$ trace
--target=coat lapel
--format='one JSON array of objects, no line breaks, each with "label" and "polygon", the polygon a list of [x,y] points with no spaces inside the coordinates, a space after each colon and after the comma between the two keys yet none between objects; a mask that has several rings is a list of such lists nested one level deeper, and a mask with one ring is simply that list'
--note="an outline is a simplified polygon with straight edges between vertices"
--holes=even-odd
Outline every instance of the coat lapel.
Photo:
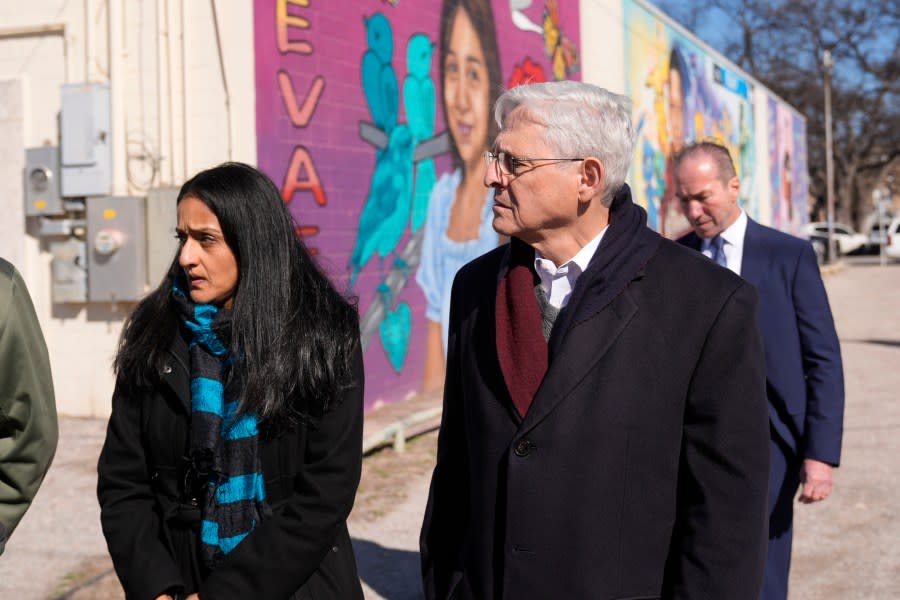
[{"label": "coat lapel", "polygon": [[748,218],[744,239],[740,274],[743,279],[750,283],[758,290],[765,274],[765,256],[764,247],[760,243],[761,228],[752,220]]},{"label": "coat lapel", "polygon": [[188,345],[181,334],[175,336],[170,347],[163,357],[159,369],[160,380],[170,387],[187,413],[191,414],[191,395],[189,365],[190,361],[189,356]]},{"label": "coat lapel", "polygon": [[637,306],[627,289],[621,293],[608,305],[591,316],[579,321],[567,332],[558,352],[553,358],[546,375],[520,427],[520,434],[530,430],[551,413],[559,404],[585,376],[603,357],[613,345],[637,311]]}]

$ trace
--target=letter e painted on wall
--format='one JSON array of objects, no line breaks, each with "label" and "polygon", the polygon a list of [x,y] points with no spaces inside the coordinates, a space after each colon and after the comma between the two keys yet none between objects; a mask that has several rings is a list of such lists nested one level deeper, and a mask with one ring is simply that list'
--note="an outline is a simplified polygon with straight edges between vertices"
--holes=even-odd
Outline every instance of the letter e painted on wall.
[{"label": "letter e painted on wall", "polygon": [[313,47],[309,42],[300,40],[293,40],[289,38],[288,29],[292,27],[300,29],[309,29],[310,25],[308,20],[288,12],[289,6],[309,7],[309,0],[277,0],[276,13],[276,26],[278,50],[281,54],[294,53],[309,55],[313,53]]}]

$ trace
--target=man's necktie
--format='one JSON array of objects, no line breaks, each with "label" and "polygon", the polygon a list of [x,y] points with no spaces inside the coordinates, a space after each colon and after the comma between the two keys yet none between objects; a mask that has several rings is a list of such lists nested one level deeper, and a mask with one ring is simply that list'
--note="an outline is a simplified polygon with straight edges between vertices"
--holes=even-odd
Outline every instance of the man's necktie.
[{"label": "man's necktie", "polygon": [[727,262],[723,247],[724,245],[724,239],[717,235],[710,241],[711,259],[718,264],[727,268]]}]

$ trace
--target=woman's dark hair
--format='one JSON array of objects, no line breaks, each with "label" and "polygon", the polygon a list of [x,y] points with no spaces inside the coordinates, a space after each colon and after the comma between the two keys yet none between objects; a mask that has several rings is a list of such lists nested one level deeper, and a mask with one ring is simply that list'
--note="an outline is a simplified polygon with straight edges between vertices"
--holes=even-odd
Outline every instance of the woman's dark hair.
[{"label": "woman's dark hair", "polygon": [[[201,200],[217,217],[227,244],[237,259],[239,277],[234,297],[229,354],[240,358],[233,365],[231,377],[243,382],[240,411],[256,415],[274,426],[295,417],[317,416],[323,413],[350,379],[352,357],[358,343],[359,329],[357,308],[340,295],[312,259],[296,232],[295,224],[276,186],[266,175],[243,163],[226,163],[197,174],[182,186],[177,202],[188,196]],[[173,337],[179,335],[180,320],[171,300],[174,280],[181,272],[177,253],[160,286],[141,301],[124,325],[114,366],[120,383],[145,389],[158,383],[158,366]]]},{"label": "woman's dark hair", "polygon": [[[462,10],[466,12],[474,28],[485,58],[488,75],[489,99],[488,107],[493,107],[497,99],[504,91],[494,20],[490,0],[444,0],[441,11],[440,40],[441,45],[440,60],[441,99],[443,113],[446,121],[447,109],[443,88],[445,77],[445,60],[457,11]],[[487,146],[489,146],[500,130],[490,112],[486,115],[488,122]],[[450,144],[454,167],[463,168],[461,157],[455,141],[450,134]]]}]

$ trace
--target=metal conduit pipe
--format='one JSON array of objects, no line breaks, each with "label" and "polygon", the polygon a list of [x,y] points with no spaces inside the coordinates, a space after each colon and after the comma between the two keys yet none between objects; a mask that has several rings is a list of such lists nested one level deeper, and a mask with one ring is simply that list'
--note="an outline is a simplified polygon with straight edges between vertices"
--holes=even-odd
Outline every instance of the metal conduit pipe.
[{"label": "metal conduit pipe", "polygon": [[64,83],[69,83],[68,46],[64,24],[46,24],[48,25],[25,26],[0,29],[0,40],[35,37],[52,36],[58,35],[62,38],[63,48]]},{"label": "metal conduit pipe", "polygon": [[182,180],[186,180],[189,176],[190,170],[189,171],[190,158],[189,154],[190,146],[189,114],[190,106],[187,84],[187,44],[186,39],[187,35],[186,26],[186,0],[181,0],[180,5],[180,31],[181,53],[181,62],[180,66],[182,93],[182,133],[183,151]]},{"label": "metal conduit pipe", "polygon": [[4,28],[0,29],[0,39],[8,39],[28,37],[36,37],[50,35],[58,35],[65,36],[65,24],[47,24],[47,25]]}]

